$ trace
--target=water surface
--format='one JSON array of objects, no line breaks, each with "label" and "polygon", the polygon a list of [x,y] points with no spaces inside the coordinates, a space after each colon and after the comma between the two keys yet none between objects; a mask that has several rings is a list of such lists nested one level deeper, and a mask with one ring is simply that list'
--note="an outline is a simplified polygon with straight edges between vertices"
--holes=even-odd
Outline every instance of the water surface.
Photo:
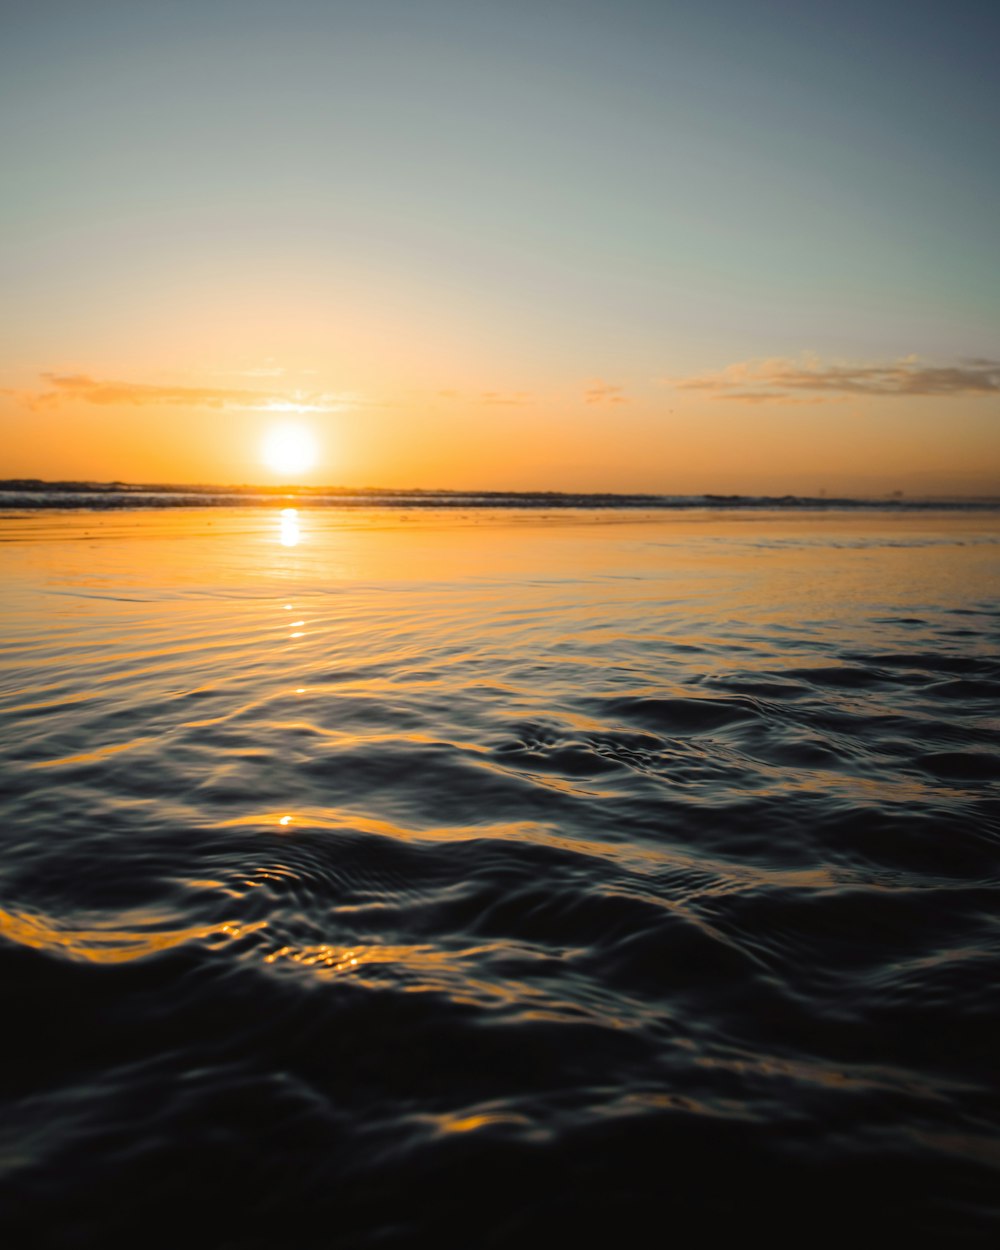
[{"label": "water surface", "polygon": [[590,1234],[636,1244],[645,1220],[670,1237],[743,1235],[756,1224],[771,1237],[898,1236],[932,1245],[984,1243],[997,1233],[996,981],[1000,970],[1000,734],[1000,527],[995,513],[462,511],[221,508],[151,512],[8,513],[0,522],[5,611],[0,666],[4,819],[0,831],[0,958],[7,1010],[0,1132],[0,1224],[14,1246],[102,1247],[129,1239],[218,1246],[356,1247],[557,1245]]}]

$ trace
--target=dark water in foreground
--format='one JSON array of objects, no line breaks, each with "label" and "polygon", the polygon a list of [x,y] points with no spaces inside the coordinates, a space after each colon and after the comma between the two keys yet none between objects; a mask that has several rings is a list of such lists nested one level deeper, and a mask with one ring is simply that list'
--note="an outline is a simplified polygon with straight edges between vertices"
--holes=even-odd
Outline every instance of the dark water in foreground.
[{"label": "dark water in foreground", "polygon": [[997,1235],[1000,899],[1000,526],[996,515],[592,515],[233,511],[9,516],[0,523],[5,610],[0,667],[5,814],[0,830],[0,973],[4,1010],[0,1155],[0,1232],[14,1248],[161,1244],[222,1247],[493,1247],[578,1244],[711,1244],[761,1231],[771,1244],[890,1237],[911,1245],[985,1244]]}]

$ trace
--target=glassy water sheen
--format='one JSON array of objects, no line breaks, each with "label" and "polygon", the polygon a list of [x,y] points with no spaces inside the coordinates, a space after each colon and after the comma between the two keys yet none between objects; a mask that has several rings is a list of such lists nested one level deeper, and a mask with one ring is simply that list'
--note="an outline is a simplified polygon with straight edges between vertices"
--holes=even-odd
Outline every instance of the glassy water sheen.
[{"label": "glassy water sheen", "polygon": [[704,1242],[761,1231],[771,1243],[885,1236],[938,1246],[984,1243],[997,1234],[1000,808],[997,515],[425,512],[218,510],[8,515],[0,524],[4,595],[0,964],[5,1014],[0,1131],[0,1230],[9,1246],[73,1248],[155,1243],[220,1247],[501,1247]]}]

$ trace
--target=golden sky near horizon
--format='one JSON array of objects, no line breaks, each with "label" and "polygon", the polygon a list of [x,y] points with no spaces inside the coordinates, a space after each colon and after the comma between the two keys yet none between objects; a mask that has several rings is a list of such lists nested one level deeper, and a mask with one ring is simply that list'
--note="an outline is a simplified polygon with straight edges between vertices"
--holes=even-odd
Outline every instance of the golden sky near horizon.
[{"label": "golden sky near horizon", "polygon": [[[950,60],[936,55],[942,32],[925,16],[900,28],[889,9],[874,24],[719,4],[503,5],[224,0],[207,10],[186,0],[166,14],[110,1],[91,8],[51,0],[11,16],[0,64],[5,123],[0,145],[13,190],[4,207],[5,344],[0,364],[0,476],[159,482],[294,482],[354,486],[691,492],[980,493],[1000,492],[1000,251],[990,205],[999,189],[995,164],[984,161],[1000,111],[983,28],[949,28]],[[316,457],[275,452],[276,431],[294,425]]]}]

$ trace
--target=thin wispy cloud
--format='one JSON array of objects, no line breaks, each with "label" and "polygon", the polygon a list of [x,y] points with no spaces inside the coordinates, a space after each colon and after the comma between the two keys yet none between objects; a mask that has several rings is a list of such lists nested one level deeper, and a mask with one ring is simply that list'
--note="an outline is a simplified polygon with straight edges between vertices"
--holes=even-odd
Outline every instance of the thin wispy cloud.
[{"label": "thin wispy cloud", "polygon": [[47,387],[38,391],[21,392],[21,398],[33,409],[51,408],[74,402],[105,406],[161,406],[216,409],[237,409],[292,414],[320,413],[340,411],[357,405],[355,397],[319,392],[274,392],[249,389],[193,386],[174,386],[98,379],[82,374],[62,375],[47,373],[41,375]]},{"label": "thin wispy cloud", "polygon": [[584,399],[587,404],[620,404],[628,402],[623,387],[605,382],[599,379],[588,386],[584,393]]},{"label": "thin wispy cloud", "polygon": [[722,398],[750,403],[773,402],[818,402],[826,396],[909,397],[950,397],[1000,394],[1000,360],[974,358],[947,365],[931,364],[913,356],[886,363],[826,363],[812,356],[796,359],[776,358],[735,363],[717,372],[690,378],[670,380],[679,389],[702,391]]},{"label": "thin wispy cloud", "polygon": [[464,392],[452,389],[443,389],[435,392],[435,397],[451,401],[462,400],[467,402],[494,405],[518,406],[530,403],[534,395],[530,391],[509,391],[489,390],[477,392]]}]

